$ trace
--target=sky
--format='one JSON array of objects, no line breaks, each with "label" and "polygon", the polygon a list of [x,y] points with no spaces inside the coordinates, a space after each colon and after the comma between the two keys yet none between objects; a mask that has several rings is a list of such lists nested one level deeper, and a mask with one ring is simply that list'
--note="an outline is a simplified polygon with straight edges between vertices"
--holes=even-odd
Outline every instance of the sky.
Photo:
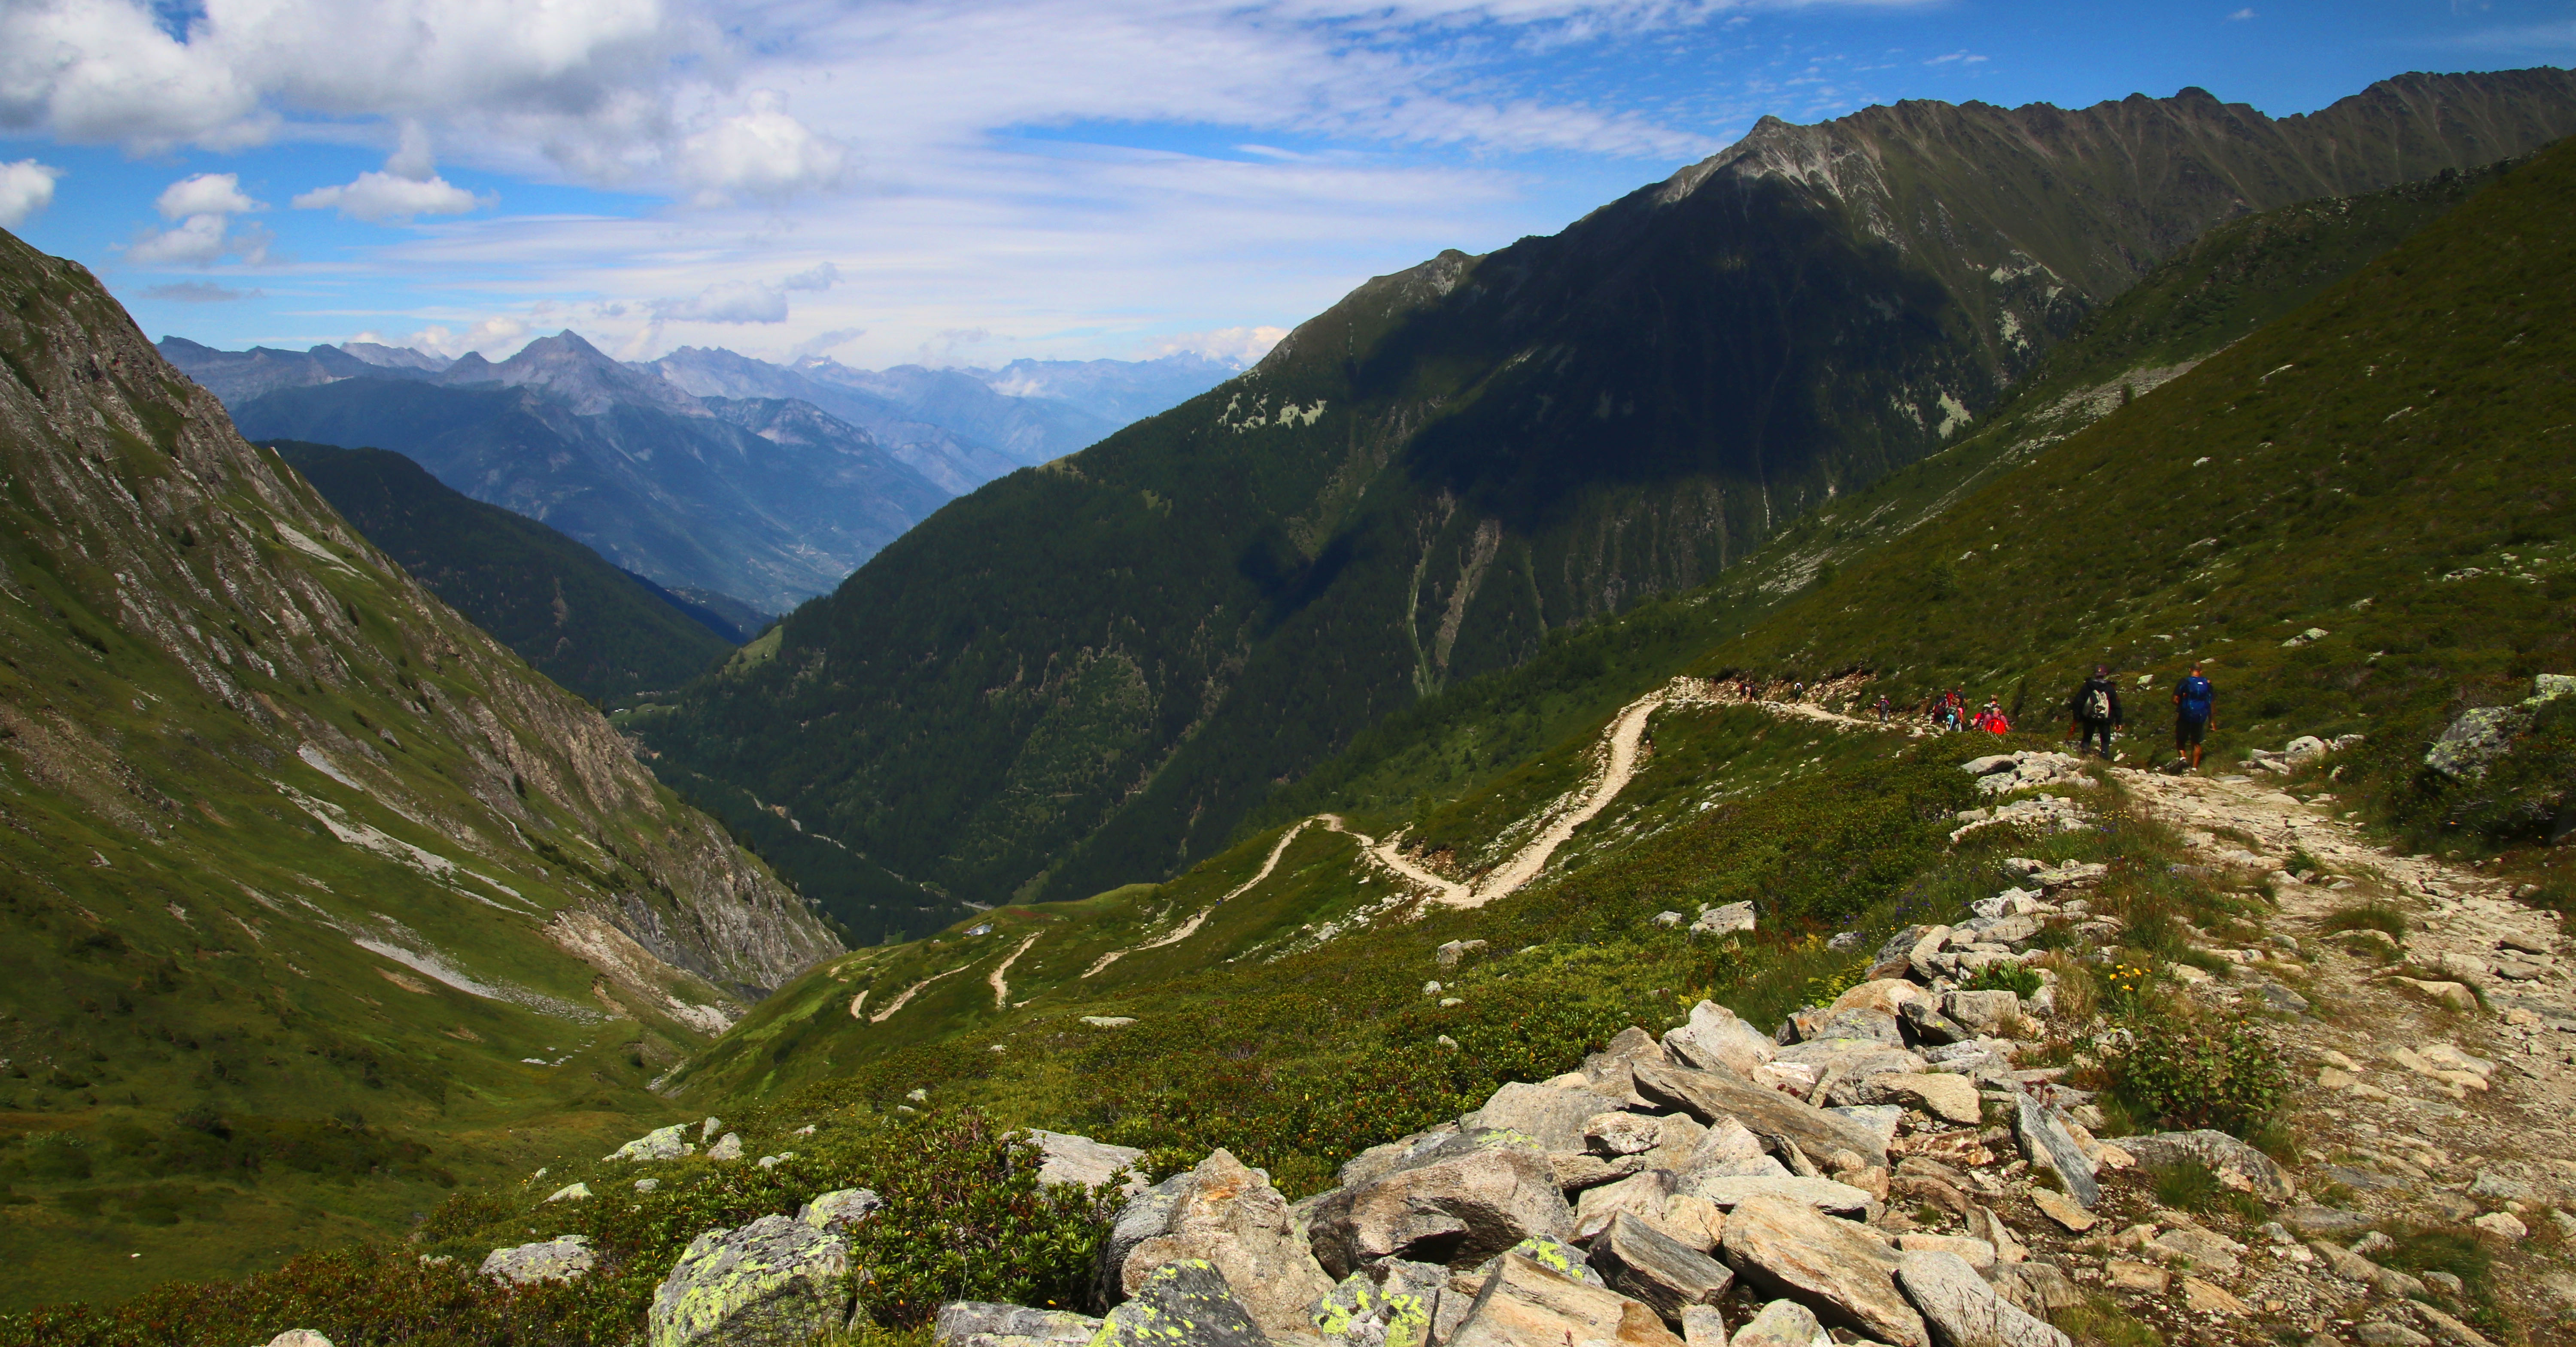
[{"label": "sky", "polygon": [[0,226],[97,272],[147,331],[229,348],[366,340],[495,357],[567,326],[628,359],[700,344],[781,360],[816,353],[865,367],[1202,353],[1245,362],[1362,281],[1455,248],[1478,253],[1541,233],[1725,147],[1766,114],[1809,123],[1904,98],[2075,105],[2197,86],[2276,116],[2314,110],[2405,70],[2489,70],[2576,62],[2576,0],[2044,0],[776,0],[0,0]]}]

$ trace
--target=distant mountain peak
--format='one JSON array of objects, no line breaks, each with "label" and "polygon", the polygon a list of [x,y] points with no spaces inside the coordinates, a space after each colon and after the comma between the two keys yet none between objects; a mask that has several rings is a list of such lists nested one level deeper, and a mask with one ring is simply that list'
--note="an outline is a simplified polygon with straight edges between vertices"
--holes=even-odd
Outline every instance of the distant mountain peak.
[{"label": "distant mountain peak", "polygon": [[406,347],[397,347],[374,342],[352,341],[339,344],[338,350],[365,363],[382,368],[416,370],[435,373],[446,369],[454,362],[449,358]]},{"label": "distant mountain peak", "polygon": [[463,358],[450,367],[443,382],[499,383],[505,387],[538,387],[583,416],[600,415],[619,405],[641,403],[677,415],[698,417],[710,415],[697,398],[659,375],[617,362],[569,328],[531,342],[505,361],[470,368]]}]

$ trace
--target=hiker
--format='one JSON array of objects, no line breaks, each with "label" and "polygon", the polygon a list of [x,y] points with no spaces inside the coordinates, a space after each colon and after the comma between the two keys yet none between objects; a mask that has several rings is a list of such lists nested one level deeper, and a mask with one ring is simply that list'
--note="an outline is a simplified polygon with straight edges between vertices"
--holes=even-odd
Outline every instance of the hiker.
[{"label": "hiker", "polygon": [[2093,676],[2080,685],[2069,703],[2079,744],[2078,756],[2088,751],[2098,735],[2101,756],[2107,760],[2112,757],[2111,743],[2115,729],[2125,723],[2117,689],[2106,666],[2096,664]]},{"label": "hiker", "polygon": [[2178,761],[2187,761],[2190,769],[2197,770],[2200,765],[2205,735],[2214,723],[2214,686],[2204,675],[2202,665],[2194,663],[2188,677],[2177,682],[2173,700],[2176,711],[2175,740]]},{"label": "hiker", "polygon": [[1976,727],[1999,736],[2009,733],[2011,727],[1997,700],[1990,698],[1977,719]]},{"label": "hiker", "polygon": [[1875,706],[1877,718],[1882,723],[1889,721],[1891,714],[1891,702],[1887,695],[1883,694],[1878,697]]}]

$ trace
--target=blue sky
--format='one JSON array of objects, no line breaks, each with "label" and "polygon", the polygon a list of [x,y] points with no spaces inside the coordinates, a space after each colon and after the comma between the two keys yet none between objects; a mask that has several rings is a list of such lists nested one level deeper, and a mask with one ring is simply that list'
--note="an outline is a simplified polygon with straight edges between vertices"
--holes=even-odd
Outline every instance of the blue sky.
[{"label": "blue sky", "polygon": [[371,339],[495,355],[563,326],[632,357],[697,343],[779,358],[818,350],[859,365],[1147,355],[1186,349],[1248,357],[1362,280],[1453,247],[1480,252],[1565,222],[1726,145],[1766,112],[1803,123],[1902,98],[2081,104],[2196,85],[2275,115],[2311,111],[2400,71],[2496,69],[2576,60],[2576,1],[2120,4],[1978,0],[1486,0],[1069,3],[1058,0],[162,0],[12,0],[0,9],[0,223],[99,272],[148,331],[232,346]]}]

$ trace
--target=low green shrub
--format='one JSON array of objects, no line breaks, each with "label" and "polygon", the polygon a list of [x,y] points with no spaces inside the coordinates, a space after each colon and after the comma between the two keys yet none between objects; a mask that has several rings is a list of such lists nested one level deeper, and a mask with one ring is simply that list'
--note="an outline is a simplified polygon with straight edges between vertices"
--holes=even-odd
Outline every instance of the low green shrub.
[{"label": "low green shrub", "polygon": [[2105,1055],[2104,1066],[2113,1089],[2135,1119],[2179,1130],[2213,1128],[2250,1140],[2282,1105],[2289,1080],[2288,1071],[2271,1039],[2250,1020],[2203,1022],[2165,1014],[2140,1015],[2129,1024],[2130,1043]]},{"label": "low green shrub", "polygon": [[2329,915],[2321,926],[2328,933],[2341,933],[2367,930],[2379,932],[2401,942],[2408,933],[2407,917],[2399,909],[2383,904],[2364,904],[2344,907]]},{"label": "low green shrub", "polygon": [[2151,1167],[2148,1174],[2153,1193],[2160,1207],[2207,1214],[2233,1214],[2255,1221],[2270,1220],[2268,1209],[2254,1195],[2227,1187],[2207,1164],[2185,1159],[2174,1164]]},{"label": "low green shrub", "polygon": [[2010,990],[2026,1001],[2035,996],[2043,989],[2044,981],[2037,970],[2019,963],[1997,962],[1981,968],[1963,984],[1966,990]]}]

